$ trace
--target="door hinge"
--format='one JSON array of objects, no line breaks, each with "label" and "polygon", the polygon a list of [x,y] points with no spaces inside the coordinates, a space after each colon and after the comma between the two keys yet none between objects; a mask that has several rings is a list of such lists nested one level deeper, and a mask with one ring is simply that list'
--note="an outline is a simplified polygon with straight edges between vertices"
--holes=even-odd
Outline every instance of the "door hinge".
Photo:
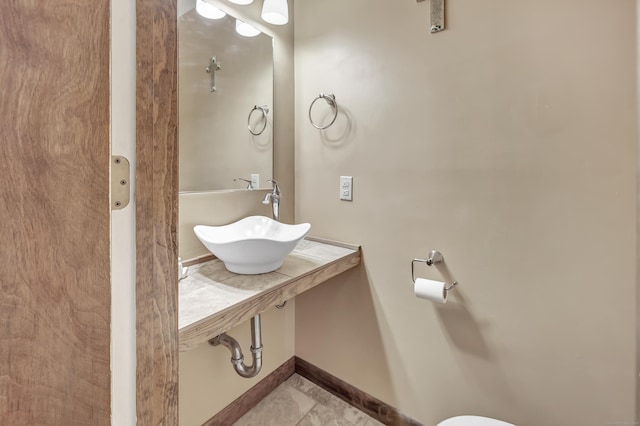
[{"label": "door hinge", "polygon": [[130,163],[124,156],[112,156],[111,171],[111,210],[120,210],[124,208],[129,204],[130,198]]}]

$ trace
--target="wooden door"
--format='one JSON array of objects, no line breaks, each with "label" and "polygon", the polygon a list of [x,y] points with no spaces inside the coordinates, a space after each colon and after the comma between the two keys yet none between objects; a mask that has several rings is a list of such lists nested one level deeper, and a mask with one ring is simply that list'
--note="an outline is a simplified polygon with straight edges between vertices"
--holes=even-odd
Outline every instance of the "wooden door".
[{"label": "wooden door", "polygon": [[0,11],[0,199],[0,425],[110,425],[110,250],[109,47],[109,0],[2,0]]}]

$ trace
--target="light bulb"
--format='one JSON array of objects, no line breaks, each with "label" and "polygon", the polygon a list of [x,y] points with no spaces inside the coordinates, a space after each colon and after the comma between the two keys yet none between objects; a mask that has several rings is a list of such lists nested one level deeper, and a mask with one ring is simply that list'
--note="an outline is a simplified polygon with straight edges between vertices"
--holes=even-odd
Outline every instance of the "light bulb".
[{"label": "light bulb", "polygon": [[276,25],[283,25],[287,24],[289,19],[288,12],[288,5],[287,0],[264,0],[262,11],[261,15],[262,19],[269,23]]},{"label": "light bulb", "polygon": [[260,31],[251,25],[244,22],[238,19],[236,19],[236,32],[241,35],[247,37],[252,37],[256,36],[261,33]]},{"label": "light bulb", "polygon": [[226,16],[226,13],[215,7],[203,0],[197,0],[196,5],[196,10],[198,14],[205,18],[210,19],[220,19]]}]

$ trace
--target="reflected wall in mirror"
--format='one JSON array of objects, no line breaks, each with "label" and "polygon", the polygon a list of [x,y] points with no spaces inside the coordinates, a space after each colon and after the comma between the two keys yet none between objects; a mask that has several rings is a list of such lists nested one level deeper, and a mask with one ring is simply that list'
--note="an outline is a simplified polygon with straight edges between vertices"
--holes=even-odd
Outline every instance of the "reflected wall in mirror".
[{"label": "reflected wall in mirror", "polygon": [[[271,37],[263,33],[253,37],[246,37],[236,33],[236,18],[229,15],[217,20],[204,18],[195,11],[195,1],[193,7],[178,17],[178,46],[179,70],[178,74],[179,118],[179,188],[180,192],[247,188],[248,184],[236,178],[251,179],[251,174],[258,174],[260,179],[259,187],[271,187],[267,180],[272,178],[273,150],[273,41]],[[219,70],[210,61],[215,57]],[[215,77],[215,91],[212,91],[213,74]]]}]

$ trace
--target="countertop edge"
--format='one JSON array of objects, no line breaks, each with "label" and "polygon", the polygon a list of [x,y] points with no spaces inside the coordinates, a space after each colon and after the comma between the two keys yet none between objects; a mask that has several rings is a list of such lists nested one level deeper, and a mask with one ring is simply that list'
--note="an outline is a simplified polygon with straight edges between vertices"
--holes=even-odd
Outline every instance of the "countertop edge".
[{"label": "countertop edge", "polygon": [[310,240],[338,246],[354,250],[354,252],[343,257],[314,269],[304,274],[292,278],[272,288],[191,324],[179,329],[179,351],[183,352],[191,349],[247,320],[273,307],[338,275],[361,264],[361,246],[337,243],[311,237]]}]

